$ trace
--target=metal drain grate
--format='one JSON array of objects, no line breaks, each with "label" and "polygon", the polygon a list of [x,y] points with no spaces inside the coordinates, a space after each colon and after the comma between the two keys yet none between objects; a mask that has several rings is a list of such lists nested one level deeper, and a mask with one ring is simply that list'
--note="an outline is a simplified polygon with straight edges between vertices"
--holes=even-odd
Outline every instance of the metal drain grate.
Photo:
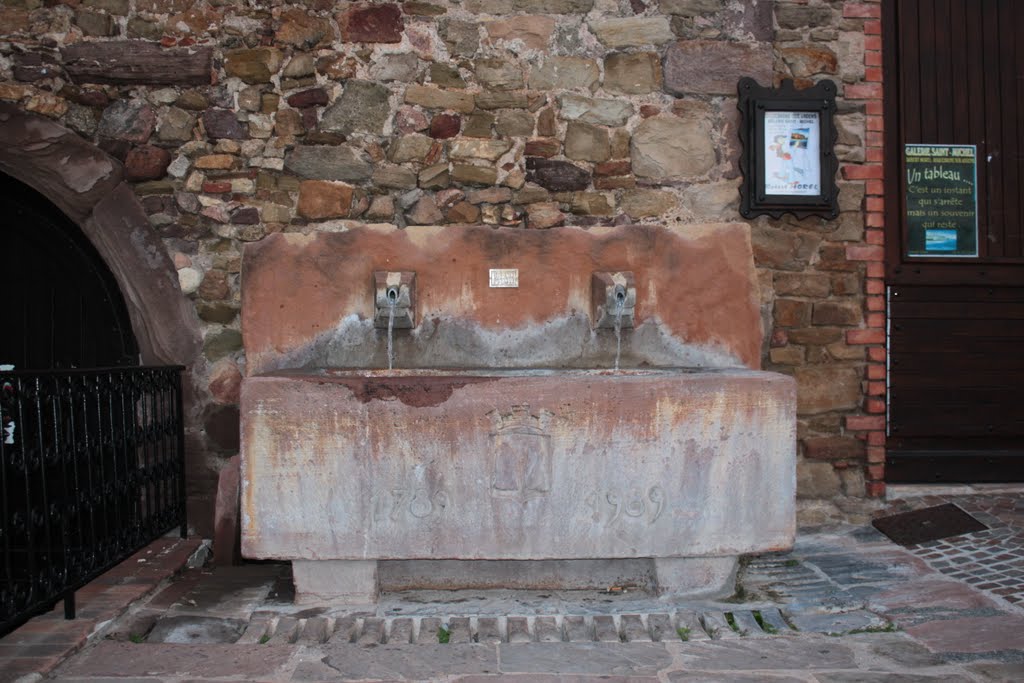
[{"label": "metal drain grate", "polygon": [[875,519],[872,524],[876,529],[896,543],[905,546],[910,546],[940,539],[988,529],[988,527],[954,504],[949,503]]},{"label": "metal drain grate", "polygon": [[381,617],[359,615],[300,618],[290,616],[260,615],[254,617],[238,642],[288,644],[350,643],[361,645],[395,644],[569,642],[653,642],[764,637],[794,631],[776,607],[762,610],[723,611],[682,611],[634,614],[511,616]]}]

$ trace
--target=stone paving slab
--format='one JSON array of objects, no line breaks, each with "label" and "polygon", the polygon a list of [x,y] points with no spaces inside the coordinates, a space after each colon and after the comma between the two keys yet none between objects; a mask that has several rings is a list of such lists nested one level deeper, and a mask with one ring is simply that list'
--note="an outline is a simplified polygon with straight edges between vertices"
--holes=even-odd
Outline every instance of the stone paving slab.
[{"label": "stone paving slab", "polygon": [[828,641],[821,637],[796,638],[712,640],[700,643],[675,643],[665,646],[677,656],[677,660],[684,669],[706,671],[784,670],[842,669],[859,669],[853,649],[839,640]]},{"label": "stone paving slab", "polygon": [[673,657],[664,644],[631,643],[603,644],[605,643],[579,643],[527,644],[505,644],[499,646],[502,673],[549,673],[631,675],[655,675],[672,664]]},{"label": "stone paving slab", "polygon": [[1024,662],[1009,662],[979,661],[962,665],[964,670],[986,681],[996,681],[1015,682],[1024,681]]},{"label": "stone paving slab", "polygon": [[621,676],[616,675],[556,674],[508,674],[502,673],[497,676],[487,675],[475,675],[461,676],[451,679],[451,683],[494,683],[497,679],[504,683],[660,683],[660,679],[656,676],[625,675]]},{"label": "stone paving slab", "polygon": [[340,646],[328,647],[323,650],[325,654],[319,665],[301,665],[291,680],[302,681],[369,679],[428,680],[454,674],[475,673],[493,673],[498,671],[498,654],[495,646],[469,643],[415,647],[384,645],[370,649],[353,646]]},{"label": "stone paving slab", "polygon": [[874,629],[885,629],[889,623],[885,618],[865,610],[859,609],[845,612],[802,612],[791,615],[790,620],[795,627],[801,631],[831,635],[839,635],[850,632]]},{"label": "stone paving slab", "polygon": [[921,641],[934,651],[949,653],[981,653],[1005,650],[1016,650],[1024,653],[1024,617],[1016,615],[1001,615],[986,617],[973,617],[933,621],[908,627],[906,632]]},{"label": "stone paving slab", "polygon": [[931,607],[943,607],[957,609],[974,609],[986,607],[995,608],[997,604],[983,593],[957,581],[942,579],[927,579],[901,584],[896,588],[881,592],[870,599],[868,605],[872,609],[884,612],[897,609],[917,607],[923,605]]},{"label": "stone paving slab", "polygon": [[234,676],[244,676],[251,680],[278,673],[287,663],[296,649],[290,645],[263,645],[211,644],[201,645],[132,643],[102,641],[63,668],[59,675],[70,677],[104,676],[108,677],[143,676],[212,678]]},{"label": "stone paving slab", "polygon": [[931,675],[921,674],[908,674],[858,672],[829,672],[816,674],[815,678],[818,683],[954,683],[973,683],[972,679],[963,675],[950,675],[949,673],[941,672]]},{"label": "stone paving slab", "polygon": [[730,672],[726,674],[719,672],[696,672],[685,671],[681,672],[671,672],[668,676],[668,680],[672,683],[803,683],[816,682],[814,678],[810,676],[757,672],[759,673],[744,673]]}]

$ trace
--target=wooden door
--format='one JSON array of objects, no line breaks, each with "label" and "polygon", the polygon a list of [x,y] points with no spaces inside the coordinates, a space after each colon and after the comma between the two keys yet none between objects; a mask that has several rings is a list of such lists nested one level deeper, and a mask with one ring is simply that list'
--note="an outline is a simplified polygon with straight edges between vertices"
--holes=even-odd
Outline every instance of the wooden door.
[{"label": "wooden door", "polygon": [[[889,324],[888,347],[887,481],[913,481],[1018,481],[1024,478],[1024,199],[1024,3],[1019,0],[886,0],[883,5],[886,137],[886,268]],[[957,201],[947,200],[942,180],[929,181],[914,172],[934,161],[943,176],[955,170],[965,192]],[[955,160],[944,155],[971,155],[971,159]],[[976,199],[973,217],[967,203]]]}]

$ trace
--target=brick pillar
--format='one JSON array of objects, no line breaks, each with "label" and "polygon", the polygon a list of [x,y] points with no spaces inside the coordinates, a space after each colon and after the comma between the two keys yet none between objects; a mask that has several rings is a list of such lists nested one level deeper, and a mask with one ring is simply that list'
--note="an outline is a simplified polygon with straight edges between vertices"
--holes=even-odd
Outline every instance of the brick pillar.
[{"label": "brick pillar", "polygon": [[844,19],[862,19],[864,23],[865,45],[865,83],[846,86],[845,99],[864,101],[866,114],[866,163],[843,166],[842,171],[844,179],[865,180],[865,244],[847,246],[846,257],[849,261],[866,261],[865,296],[865,320],[863,329],[847,330],[847,344],[867,345],[867,360],[862,415],[848,415],[845,420],[845,428],[867,442],[866,490],[868,497],[884,496],[886,377],[884,251],[883,98],[881,7],[879,0],[866,0],[858,2],[845,2],[843,9]]}]

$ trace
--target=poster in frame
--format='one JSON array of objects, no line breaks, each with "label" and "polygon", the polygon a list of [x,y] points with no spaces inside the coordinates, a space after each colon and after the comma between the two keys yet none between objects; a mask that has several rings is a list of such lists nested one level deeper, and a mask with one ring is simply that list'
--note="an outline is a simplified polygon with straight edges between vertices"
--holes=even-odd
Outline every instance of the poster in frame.
[{"label": "poster in frame", "polygon": [[762,87],[753,78],[742,78],[738,85],[739,98],[738,105],[742,118],[740,133],[742,148],[740,163],[743,180],[741,187],[741,215],[746,218],[768,215],[777,218],[788,212],[799,218],[816,215],[828,218],[838,218],[838,189],[835,179],[838,163],[834,150],[837,135],[834,123],[836,86],[832,81],[824,80],[809,88],[797,90],[790,79],[784,80],[778,88]]}]

